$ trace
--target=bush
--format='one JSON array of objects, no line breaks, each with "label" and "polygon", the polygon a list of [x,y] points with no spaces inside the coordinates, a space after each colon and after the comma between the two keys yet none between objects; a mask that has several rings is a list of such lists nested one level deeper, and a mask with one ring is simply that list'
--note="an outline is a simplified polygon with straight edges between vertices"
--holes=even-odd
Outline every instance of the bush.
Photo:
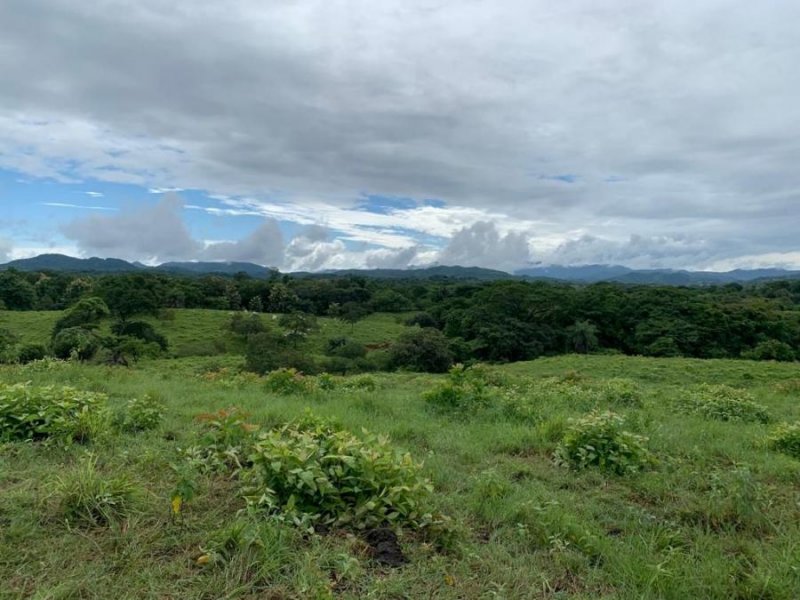
[{"label": "bush", "polygon": [[0,383],[0,440],[4,441],[57,439],[68,442],[93,440],[106,429],[108,412],[106,408],[107,398],[104,394],[81,391],[68,387],[34,387],[30,383],[10,385]]},{"label": "bush", "polygon": [[268,391],[284,395],[298,394],[310,391],[312,384],[311,380],[306,378],[303,374],[293,368],[281,368],[269,373],[265,378],[265,386]]},{"label": "bush", "polygon": [[442,373],[447,371],[453,363],[453,355],[449,347],[448,339],[438,329],[425,328],[402,333],[390,349],[390,365],[394,368],[403,368],[415,371]]},{"label": "bush", "polygon": [[90,330],[79,327],[74,327],[60,330],[55,336],[52,343],[52,349],[53,353],[57,358],[64,359],[70,359],[75,358],[83,361],[91,359],[97,352],[100,346],[98,337]]},{"label": "bush", "polygon": [[461,364],[452,366],[446,380],[427,392],[423,392],[423,399],[434,408],[440,411],[470,411],[487,406],[489,402],[489,386],[482,372],[466,368]]},{"label": "bush", "polygon": [[614,404],[629,407],[643,407],[642,392],[639,386],[636,382],[629,379],[616,378],[603,381],[597,388],[604,401]]},{"label": "bush", "polygon": [[155,396],[151,394],[146,394],[142,399],[134,398],[129,401],[125,412],[120,419],[120,428],[126,431],[135,432],[152,430],[158,427],[163,420],[165,407],[163,402]]},{"label": "bush", "polygon": [[59,318],[54,327],[53,334],[54,337],[62,330],[78,327],[88,329],[95,327],[98,322],[110,315],[109,309],[105,302],[99,297],[88,297],[80,300],[65,312],[63,316]]},{"label": "bush", "polygon": [[255,312],[248,313],[244,312],[238,312],[233,314],[232,318],[228,325],[228,329],[235,334],[245,337],[265,332],[267,329],[259,314]]},{"label": "bush", "polygon": [[734,421],[751,423],[755,422],[766,423],[770,420],[766,407],[753,401],[752,397],[748,392],[725,385],[717,385],[701,384],[692,395],[679,404],[689,412],[700,415],[706,418],[723,421]]},{"label": "bush", "polygon": [[255,443],[253,454],[253,468],[245,472],[245,499],[252,508],[266,511],[276,519],[292,523],[310,531],[316,528],[344,527],[358,529],[377,527],[385,524],[423,528],[435,521],[427,506],[432,487],[428,480],[421,476],[421,465],[414,462],[408,454],[401,455],[390,447],[386,439],[368,435],[362,440],[329,424],[309,417],[268,433]]},{"label": "bush", "polygon": [[58,499],[58,511],[60,516],[71,524],[91,527],[104,526],[123,519],[129,515],[136,501],[136,486],[124,476],[109,477],[99,474],[96,469],[96,458],[91,457],[86,460],[71,474],[56,481],[55,494]]},{"label": "bush", "polygon": [[789,362],[794,361],[796,357],[794,349],[789,344],[773,339],[759,342],[752,350],[743,353],[742,357],[754,360],[768,360]]},{"label": "bush", "polygon": [[345,338],[334,338],[328,341],[326,353],[329,356],[339,357],[352,360],[365,357],[367,353],[365,346],[353,340]]},{"label": "bush", "polygon": [[316,373],[318,368],[309,353],[287,346],[287,340],[282,336],[270,331],[253,335],[248,338],[245,356],[245,369],[262,375],[280,368],[293,368],[308,374]]},{"label": "bush", "polygon": [[577,420],[572,420],[555,453],[556,463],[575,469],[583,469],[589,467],[596,467],[604,471],[622,475],[636,472],[650,464],[653,458],[645,446],[646,438],[623,430],[624,418],[612,412],[594,413]]},{"label": "bush", "polygon": [[410,326],[418,326],[422,328],[436,328],[438,324],[437,323],[433,316],[425,312],[420,312],[405,320],[405,325]]},{"label": "bush", "polygon": [[22,346],[19,350],[17,359],[20,364],[27,364],[31,362],[44,359],[47,355],[47,350],[45,346],[40,344],[27,344]]},{"label": "bush", "polygon": [[112,333],[118,336],[130,337],[135,338],[147,343],[155,344],[163,351],[168,350],[168,341],[162,334],[158,333],[152,325],[143,321],[117,321],[111,326]]},{"label": "bush", "polygon": [[783,423],[777,426],[767,438],[767,444],[770,449],[786,454],[800,460],[800,421],[791,424]]},{"label": "bush", "polygon": [[204,429],[197,442],[182,452],[190,467],[202,472],[219,472],[228,471],[234,474],[249,464],[248,458],[258,426],[246,422],[248,414],[233,407],[212,413],[199,414],[196,419],[203,424]]}]

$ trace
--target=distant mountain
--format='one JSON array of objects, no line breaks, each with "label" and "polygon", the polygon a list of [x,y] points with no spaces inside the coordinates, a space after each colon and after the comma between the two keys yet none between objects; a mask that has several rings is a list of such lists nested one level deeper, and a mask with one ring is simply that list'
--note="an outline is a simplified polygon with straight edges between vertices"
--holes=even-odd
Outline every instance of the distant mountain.
[{"label": "distant mountain", "polygon": [[222,274],[231,275],[242,272],[255,278],[268,278],[273,271],[269,268],[252,263],[246,262],[168,262],[152,268],[155,270],[177,273],[197,275],[212,274]]},{"label": "distant mountain", "polygon": [[[585,283],[605,281],[633,284],[672,285],[707,285],[784,278],[800,278],[800,272],[774,268],[749,270],[739,269],[727,272],[713,272],[660,269],[638,270],[618,265],[593,264],[577,266],[548,265],[521,269],[512,274],[503,271],[476,267],[448,266],[436,266],[406,269],[352,269],[317,272],[297,272],[288,274],[300,278],[363,277],[376,279],[451,280],[491,281],[505,279],[543,279]],[[254,278],[266,279],[273,275],[274,270],[257,264],[246,262],[169,262],[153,267],[113,258],[76,258],[59,254],[44,254],[32,258],[15,260],[0,266],[0,270],[14,268],[23,271],[51,271],[92,273],[161,272],[194,276],[213,274],[226,275],[245,273]]]},{"label": "distant mountain", "polygon": [[95,257],[83,259],[59,254],[43,254],[32,258],[14,260],[0,266],[0,269],[14,268],[21,271],[49,271],[72,272],[97,272],[114,273],[136,271],[144,268],[120,259],[110,258],[103,259]]},{"label": "distant mountain", "polygon": [[295,277],[343,277],[356,276],[377,279],[456,279],[490,281],[501,279],[514,279],[515,275],[502,271],[477,267],[445,266],[432,266],[432,267],[401,269],[352,269],[315,272],[303,272],[289,273]]}]

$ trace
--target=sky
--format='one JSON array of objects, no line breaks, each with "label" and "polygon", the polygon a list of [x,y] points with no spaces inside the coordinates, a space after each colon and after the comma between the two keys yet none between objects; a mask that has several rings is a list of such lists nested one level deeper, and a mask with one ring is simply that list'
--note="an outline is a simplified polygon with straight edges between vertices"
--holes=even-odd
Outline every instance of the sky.
[{"label": "sky", "polygon": [[455,264],[512,270],[541,264],[620,264],[636,268],[721,269],[771,267],[800,268],[800,80],[799,3],[795,0],[559,0],[194,0],[188,3],[171,0],[3,0],[0,4],[0,262],[47,252],[137,260],[149,264],[178,260],[252,261],[286,271]]}]

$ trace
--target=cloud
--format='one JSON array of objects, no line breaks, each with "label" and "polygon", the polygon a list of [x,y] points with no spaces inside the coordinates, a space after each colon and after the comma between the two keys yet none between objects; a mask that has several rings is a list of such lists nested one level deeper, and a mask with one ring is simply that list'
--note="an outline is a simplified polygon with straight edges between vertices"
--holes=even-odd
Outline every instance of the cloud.
[{"label": "cloud", "polygon": [[492,222],[479,222],[467,228],[463,228],[454,235],[438,256],[438,262],[447,265],[475,266],[509,270],[513,270],[527,265],[530,260],[530,251],[527,237],[523,233],[511,232],[503,235],[498,232],[496,225]]},{"label": "cloud", "polygon": [[[460,235],[445,255],[480,260],[472,250],[488,233],[459,234],[481,222],[493,222],[502,243],[495,266],[515,264],[525,235],[537,260],[564,244],[559,256],[585,262],[641,250],[641,259],[694,267],[705,261],[796,252],[795,224],[800,220],[800,170],[796,169],[800,134],[800,84],[794,75],[800,55],[796,34],[800,2],[735,3],[674,0],[666,5],[629,0],[552,2],[545,0],[451,3],[428,0],[351,0],[344,11],[337,2],[260,0],[196,0],[190,8],[165,0],[105,0],[88,7],[70,0],[6,0],[0,4],[0,67],[5,85],[0,86],[0,168],[61,182],[102,181],[139,185],[157,194],[183,189],[205,190],[219,197],[218,209],[327,227],[349,248],[323,264],[346,257],[363,262],[376,245],[399,252],[423,242],[427,248]],[[419,205],[378,214],[358,210],[366,193],[412,199]],[[114,248],[112,241],[83,231],[79,237],[103,248]],[[680,235],[691,237],[699,251],[686,250]],[[608,242],[574,244],[586,234]],[[631,232],[652,243],[630,242]],[[423,206],[430,197],[445,205]]]},{"label": "cloud", "polygon": [[84,205],[80,205],[71,203],[49,202],[42,202],[41,204],[45,206],[57,207],[64,208],[72,208],[90,210],[112,211],[116,211],[118,209],[111,207],[96,206]]},{"label": "cloud", "polygon": [[[402,269],[411,266],[420,255],[420,248],[416,246],[412,246],[404,249],[396,250],[384,249],[374,250],[368,253],[365,259],[365,266],[369,268]],[[432,260],[424,261],[425,262],[432,262]]]},{"label": "cloud", "polygon": [[251,262],[262,265],[279,267],[283,264],[284,252],[284,243],[283,236],[277,223],[273,220],[265,220],[257,229],[240,240],[231,242],[221,242],[210,244],[201,252],[196,255],[203,260],[238,262]]},{"label": "cloud", "polygon": [[86,191],[85,194],[90,196],[93,197],[103,197],[104,195],[103,193],[94,191]]},{"label": "cloud", "polygon": [[13,246],[10,240],[0,237],[0,264],[5,263],[12,259],[12,252]]},{"label": "cloud", "polygon": [[155,205],[141,206],[123,211],[116,215],[92,215],[66,223],[61,229],[64,236],[74,242],[83,254],[95,254],[106,257],[116,257],[157,262],[173,260],[183,260],[197,256],[202,249],[201,245],[193,239],[181,215],[183,201],[176,195],[167,195]]}]

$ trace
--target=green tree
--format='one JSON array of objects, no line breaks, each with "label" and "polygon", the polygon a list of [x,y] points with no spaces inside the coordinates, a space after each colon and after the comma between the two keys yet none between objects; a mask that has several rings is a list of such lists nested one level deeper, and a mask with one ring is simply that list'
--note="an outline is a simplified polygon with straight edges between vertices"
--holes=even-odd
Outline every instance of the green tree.
[{"label": "green tree", "polygon": [[583,321],[577,321],[567,330],[569,349],[577,353],[584,354],[588,353],[598,348],[597,327],[589,321]]},{"label": "green tree", "polygon": [[0,273],[0,300],[5,305],[8,310],[29,310],[33,309],[36,301],[36,296],[35,287],[24,277],[15,270],[11,269]]},{"label": "green tree", "polygon": [[68,309],[62,317],[58,319],[54,327],[53,336],[57,335],[60,330],[76,327],[81,327],[85,329],[92,329],[96,327],[100,321],[110,315],[110,310],[104,301],[98,297],[88,297],[80,300],[74,305]]},{"label": "green tree", "polygon": [[286,336],[295,349],[300,342],[306,339],[310,333],[318,330],[319,326],[316,317],[311,314],[295,311],[281,316],[278,321],[279,325],[287,331]]},{"label": "green tree", "polygon": [[423,328],[409,331],[402,334],[389,350],[389,364],[394,368],[403,368],[416,371],[440,373],[448,371],[453,362],[453,355],[450,349],[448,340],[439,330],[430,328]]}]

